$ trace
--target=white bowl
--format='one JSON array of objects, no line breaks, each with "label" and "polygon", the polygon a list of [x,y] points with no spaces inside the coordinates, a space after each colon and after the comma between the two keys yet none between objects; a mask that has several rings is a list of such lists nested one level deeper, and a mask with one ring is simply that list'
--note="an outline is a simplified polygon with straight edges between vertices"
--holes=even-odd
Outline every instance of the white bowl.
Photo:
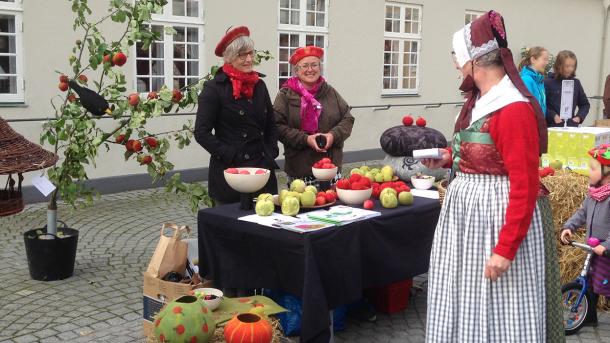
[{"label": "white bowl", "polygon": [[[268,181],[270,177],[270,171],[266,169],[262,168],[235,168],[239,171],[246,170],[250,172],[250,175],[238,174],[234,174],[228,173],[224,170],[224,176],[229,186],[237,192],[250,194],[258,191],[264,187]],[[265,174],[254,174],[257,170],[261,170],[265,170]]]},{"label": "white bowl", "polygon": [[220,305],[224,297],[224,295],[222,291],[218,289],[212,288],[199,288],[194,290],[195,294],[198,292],[204,293],[206,295],[215,295],[216,297],[215,299],[209,300],[205,300],[203,297],[199,298],[210,311],[213,311],[217,309]]},{"label": "white bowl", "polygon": [[364,190],[346,190],[338,188],[336,190],[339,199],[346,204],[351,205],[362,205],[364,201],[370,198],[372,194],[372,188]]},{"label": "white bowl", "polygon": [[314,168],[312,166],[312,172],[314,176],[317,180],[324,181],[328,181],[334,179],[336,176],[338,171],[338,167],[335,167],[330,169]]},{"label": "white bowl", "polygon": [[416,189],[421,190],[426,190],[430,189],[433,185],[435,181],[435,177],[431,176],[426,176],[426,178],[417,178],[415,176],[411,177],[411,182]]}]

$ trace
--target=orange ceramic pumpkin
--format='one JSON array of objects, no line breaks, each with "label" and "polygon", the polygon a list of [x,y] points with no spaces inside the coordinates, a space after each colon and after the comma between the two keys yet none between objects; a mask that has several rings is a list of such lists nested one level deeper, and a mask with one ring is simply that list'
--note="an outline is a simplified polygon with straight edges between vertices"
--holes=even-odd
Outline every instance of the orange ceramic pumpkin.
[{"label": "orange ceramic pumpkin", "polygon": [[236,316],[227,323],[224,329],[224,336],[227,343],[267,343],[271,342],[273,335],[272,327],[269,322],[257,314],[251,313],[244,313]]}]

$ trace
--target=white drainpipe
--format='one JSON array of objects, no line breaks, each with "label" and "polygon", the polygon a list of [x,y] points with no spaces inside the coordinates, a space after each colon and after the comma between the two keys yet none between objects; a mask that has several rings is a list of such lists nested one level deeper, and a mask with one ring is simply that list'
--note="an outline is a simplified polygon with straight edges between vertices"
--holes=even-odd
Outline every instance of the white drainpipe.
[{"label": "white drainpipe", "polygon": [[[610,0],[603,0],[604,14],[603,28],[602,32],[601,45],[601,52],[599,68],[599,75],[600,79],[598,83],[598,90],[597,94],[603,96],[604,87],[605,83],[606,76],[604,73],[604,66],[606,54],[606,39],[608,27],[608,17],[610,6]],[[597,113],[598,119],[603,119],[603,101],[597,101]]]}]

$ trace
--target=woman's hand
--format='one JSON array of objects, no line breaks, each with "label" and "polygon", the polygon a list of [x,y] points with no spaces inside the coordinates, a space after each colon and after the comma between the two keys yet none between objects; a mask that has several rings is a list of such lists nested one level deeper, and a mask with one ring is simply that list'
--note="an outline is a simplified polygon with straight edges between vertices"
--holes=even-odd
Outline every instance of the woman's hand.
[{"label": "woman's hand", "polygon": [[326,149],[320,149],[317,144],[316,139],[317,135],[318,136],[323,134],[318,133],[318,134],[309,135],[307,138],[307,145],[315,151],[319,153],[323,153],[326,152]]},{"label": "woman's hand", "polygon": [[560,116],[559,115],[555,115],[554,118],[555,123],[558,124],[562,123],[562,120]]},{"label": "woman's hand", "polygon": [[329,132],[330,133],[323,134],[326,138],[327,143],[324,149],[325,150],[327,150],[331,148],[334,142],[334,136],[333,134]]},{"label": "woman's hand", "polygon": [[561,232],[561,236],[560,238],[562,243],[566,244],[570,244],[569,243],[570,238],[571,240],[572,234],[571,230],[567,229],[565,229]]},{"label": "woman's hand", "polygon": [[497,254],[493,253],[491,257],[487,262],[485,267],[484,276],[494,282],[504,274],[509,268],[512,262],[508,259],[504,257]]},{"label": "woman's hand", "polygon": [[423,164],[428,168],[431,169],[438,169],[443,167],[451,162],[451,155],[447,149],[441,149],[443,148],[439,149],[441,152],[441,159],[422,159],[421,162]]},{"label": "woman's hand", "polygon": [[581,122],[581,118],[578,116],[574,116],[572,119],[573,122],[580,124]]}]

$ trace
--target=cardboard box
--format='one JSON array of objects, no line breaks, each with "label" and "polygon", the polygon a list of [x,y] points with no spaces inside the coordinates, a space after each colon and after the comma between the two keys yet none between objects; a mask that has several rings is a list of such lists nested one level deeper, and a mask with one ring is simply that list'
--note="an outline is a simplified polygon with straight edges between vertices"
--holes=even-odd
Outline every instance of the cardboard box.
[{"label": "cardboard box", "polygon": [[584,175],[588,175],[590,157],[588,153],[589,150],[601,144],[610,143],[610,128],[598,127],[582,127],[578,128],[572,127],[566,128],[549,128],[548,133],[548,153],[543,155],[541,160],[543,168],[549,166],[550,162],[557,160],[561,161],[565,167]]},{"label": "cardboard box", "polygon": [[595,122],[595,126],[598,127],[610,127],[610,119],[603,119],[601,120],[596,120]]},{"label": "cardboard box", "polygon": [[184,295],[188,295],[191,290],[198,288],[211,287],[211,281],[208,281],[201,284],[195,285],[186,284],[164,281],[145,272],[143,275],[144,280],[143,293],[143,324],[145,337],[149,336],[153,329],[153,318],[163,307],[166,303]]}]

